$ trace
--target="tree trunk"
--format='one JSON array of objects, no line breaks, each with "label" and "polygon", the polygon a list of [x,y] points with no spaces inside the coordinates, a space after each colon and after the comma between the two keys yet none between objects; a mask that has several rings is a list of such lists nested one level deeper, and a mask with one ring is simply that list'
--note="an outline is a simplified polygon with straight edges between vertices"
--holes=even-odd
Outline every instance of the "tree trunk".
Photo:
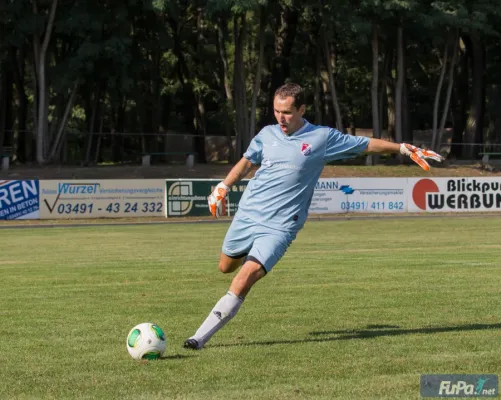
[{"label": "tree trunk", "polygon": [[[379,100],[378,104],[379,108],[379,115],[380,131],[381,137],[383,137],[384,115],[384,99],[388,98],[389,94],[387,93],[388,87],[388,81],[392,82],[391,73],[391,67],[393,64],[393,47],[389,45],[385,52],[384,60],[383,65],[383,74],[379,90]],[[389,110],[387,110],[387,120],[389,115]],[[388,103],[388,100],[385,102]],[[391,131],[394,132],[394,129]]]},{"label": "tree trunk", "polygon": [[[192,82],[192,77],[185,60],[185,53],[182,47],[181,37],[179,37],[178,20],[168,16],[167,19],[174,33],[173,38],[173,51],[177,59],[176,70],[177,68],[178,79],[182,87],[183,95],[183,100],[186,104],[185,121],[194,128],[194,132],[197,136],[203,132],[197,130],[204,125],[198,106],[200,102],[194,92]],[[194,140],[197,154],[197,158],[199,162],[206,162],[205,145],[205,138],[203,137],[196,136]]]},{"label": "tree trunk", "polygon": [[332,105],[332,101],[329,86],[329,78],[328,73],[326,69],[326,63],[323,62],[324,46],[324,39],[321,33],[322,29],[320,29],[320,32],[317,36],[317,47],[319,54],[319,61],[318,68],[319,72],[318,76],[321,87],[321,91],[322,123],[328,126],[335,126],[335,114],[334,110],[331,110]]},{"label": "tree trunk", "polygon": [[442,139],[448,114],[449,114],[450,103],[454,80],[454,73],[457,57],[459,40],[457,31],[453,38],[453,49],[450,62],[448,76],[448,84],[445,101],[440,123],[435,151],[440,152],[441,148]]},{"label": "tree trunk", "polygon": [[322,124],[323,120],[322,113],[322,87],[321,78],[322,66],[321,47],[318,46],[318,40],[315,40],[312,35],[311,39],[314,46],[313,46],[315,54],[315,69],[316,73],[313,78],[314,82],[314,101],[315,119],[314,124],[318,125]]},{"label": "tree trunk", "polygon": [[228,157],[230,163],[236,163],[235,150],[232,141],[233,126],[232,121],[232,116],[234,112],[233,97],[230,80],[230,76],[228,58],[226,50],[226,39],[228,38],[227,21],[225,17],[221,16],[218,18],[217,31],[217,38],[218,36],[217,47],[222,64],[222,70],[220,79],[225,95],[224,123],[227,146],[229,150]]},{"label": "tree trunk", "polygon": [[[486,54],[485,43],[479,33],[475,31],[472,38],[474,62],[473,65],[473,79],[472,83],[473,91],[473,99],[475,106],[475,129],[474,142],[477,144],[484,144],[484,120],[485,114],[486,92]],[[481,147],[476,146],[472,146],[472,158],[477,158]]]},{"label": "tree trunk", "polygon": [[23,45],[18,53],[16,49],[12,47],[11,56],[11,61],[14,71],[14,81],[16,89],[17,103],[17,129],[18,133],[17,140],[17,157],[20,162],[24,163],[32,159],[31,152],[31,147],[32,133],[26,130],[27,124],[28,106],[28,102],[25,87],[24,88],[25,62],[24,58],[25,54]]},{"label": "tree trunk", "polygon": [[[161,88],[162,78],[160,70],[162,54],[160,54],[160,50],[157,48],[155,48],[152,53],[152,57],[153,61],[152,64],[151,79],[152,103],[151,118],[152,132],[158,133],[161,123],[161,115],[162,105]],[[160,141],[156,140],[157,146]]]},{"label": "tree trunk", "polygon": [[228,58],[226,50],[226,41],[229,35],[227,28],[227,22],[225,17],[221,16],[218,19],[217,31],[218,39],[217,45],[219,53],[223,68],[221,76],[221,80],[226,97],[228,99],[232,101],[233,97],[229,75],[229,67]]},{"label": "tree trunk", "polygon": [[198,163],[206,163],[206,152],[205,147],[206,137],[206,127],[205,118],[206,120],[205,111],[205,106],[203,102],[202,96],[195,94],[197,105],[195,113],[196,117],[196,131],[197,135],[195,137],[195,150],[198,156]]},{"label": "tree trunk", "polygon": [[[379,91],[379,35],[380,27],[374,20],[372,23],[372,36],[371,40],[372,56],[372,69],[371,92],[371,105],[373,138],[381,138],[382,120],[380,111],[382,108],[382,100]],[[379,155],[373,154],[368,160],[373,165],[377,165],[379,162]]]},{"label": "tree trunk", "polygon": [[[406,143],[413,143],[413,135],[411,125],[411,121],[409,109],[408,89],[408,85],[406,80],[404,78],[404,83],[402,93],[402,141]],[[405,56],[404,59],[404,71],[406,71],[405,62]]]},{"label": "tree trunk", "polygon": [[256,73],[255,80],[253,88],[250,118],[249,125],[249,143],[256,133],[256,119],[257,99],[261,82],[261,78],[262,64],[264,56],[265,34],[267,21],[266,6],[260,6],[259,23],[259,30],[258,37],[259,45],[258,58],[256,68]]},{"label": "tree trunk", "polygon": [[337,96],[336,88],[333,70],[332,59],[332,53],[329,47],[329,42],[326,35],[324,30],[323,34],[323,38],[324,50],[326,61],[327,70],[329,78],[329,87],[331,95],[333,108],[336,118],[336,127],[340,132],[344,133],[343,125],[342,120],[341,113]]},{"label": "tree trunk", "polygon": [[470,55],[466,48],[466,42],[470,39],[467,37],[460,37],[459,42],[459,58],[458,65],[456,69],[457,73],[456,83],[453,87],[453,105],[452,109],[454,122],[452,142],[450,157],[454,158],[458,158],[462,156],[464,150],[462,145],[467,119],[467,107],[469,96],[468,90],[469,82],[469,63]]},{"label": "tree trunk", "polygon": [[248,115],[245,80],[245,68],[243,54],[244,50],[246,21],[245,14],[237,14],[234,18],[234,37],[235,43],[234,76],[235,105],[236,117],[237,157],[240,157],[247,148],[248,144]]},{"label": "tree trunk", "polygon": [[77,89],[79,84],[77,80],[74,86],[71,93],[65,109],[63,117],[59,124],[57,135],[49,155],[49,160],[54,161],[60,152],[61,146],[64,141],[66,131],[65,130],[69,115],[73,107],[73,105],[76,95]]},{"label": "tree trunk", "polygon": [[104,111],[101,111],[99,128],[95,154],[94,159],[94,164],[97,164],[99,161],[100,152],[102,139],[104,120]]},{"label": "tree trunk", "polygon": [[[34,39],[35,67],[38,77],[38,91],[37,89],[38,97],[37,128],[37,138],[36,142],[37,146],[36,152],[38,164],[43,164],[45,160],[45,149],[46,145],[45,140],[47,121],[47,113],[48,105],[46,104],[48,96],[48,92],[46,78],[46,54],[52,32],[58,0],[52,0],[51,7],[47,24],[43,38],[42,44],[40,44],[40,38],[36,34]],[[33,5],[33,10],[35,15],[38,15],[38,11],[37,0],[34,0]]]},{"label": "tree trunk", "polygon": [[[51,162],[60,161],[55,159],[51,158],[52,149],[56,141],[57,137],[58,128],[60,123],[64,117],[66,101],[65,97],[62,92],[61,92],[54,96],[53,95],[52,103],[54,107],[51,117],[48,130],[47,129],[46,142],[47,147],[45,152],[46,158],[45,162]],[[46,104],[50,103],[49,99],[47,99]]]},{"label": "tree trunk", "polygon": [[396,141],[396,113],[395,100],[394,79],[388,79],[387,82],[386,92],[387,94],[387,116],[388,120],[387,129],[387,135],[390,140]]},{"label": "tree trunk", "polygon": [[96,118],[100,104],[101,88],[99,84],[97,88],[94,92],[94,97],[93,101],[90,99],[92,103],[91,108],[90,118],[88,122],[88,136],[86,142],[85,154],[84,159],[84,165],[86,166],[89,164],[91,151],[93,143],[93,140],[96,129]]},{"label": "tree trunk", "polygon": [[50,135],[49,128],[49,121],[48,117],[50,100],[50,96],[51,94],[48,85],[46,86],[48,90],[45,90],[44,111],[44,125],[45,125],[43,130],[44,134],[43,143],[43,150],[44,160],[47,155],[49,150],[50,143],[49,139]]},{"label": "tree trunk", "polygon": [[438,83],[436,89],[434,102],[433,113],[432,138],[431,149],[437,150],[438,145],[437,140],[438,130],[438,114],[440,102],[440,98],[443,84],[447,67],[448,54],[449,44],[450,39],[448,37],[445,43],[443,55],[442,60],[442,64],[439,77]]},{"label": "tree trunk", "polygon": [[3,153],[5,133],[6,104],[6,71],[5,71],[7,63],[3,61],[0,65],[0,153]]},{"label": "tree trunk", "polygon": [[372,71],[371,94],[372,116],[373,138],[381,138],[379,115],[378,93],[379,83],[379,26],[373,21],[372,28]]},{"label": "tree trunk", "polygon": [[485,101],[485,49],[484,44],[477,31],[473,31],[470,35],[470,41],[466,42],[467,48],[472,57],[472,92],[465,135],[465,140],[467,144],[465,148],[465,155],[467,159],[472,159],[476,158],[478,152],[481,147],[475,145],[483,143],[483,132]]},{"label": "tree trunk", "polygon": [[199,94],[195,94],[196,104],[196,129],[199,134],[206,135],[206,122],[205,124],[206,116],[205,105],[203,101],[203,97]]},{"label": "tree trunk", "polygon": [[401,143],[403,138],[402,133],[402,100],[404,80],[405,73],[404,69],[403,50],[403,33],[402,20],[397,28],[397,78],[395,90],[395,140],[397,143]]},{"label": "tree trunk", "polygon": [[125,105],[127,102],[126,96],[121,96],[117,106],[116,115],[116,131],[114,137],[115,138],[113,148],[112,146],[113,161],[116,162],[123,163],[124,150],[123,145],[124,136],[123,134],[125,131]]},{"label": "tree trunk", "polygon": [[36,56],[37,52],[33,51],[33,67],[35,71],[33,75],[32,82],[32,90],[34,94],[31,108],[33,124],[33,135],[31,143],[31,156],[30,161],[36,162],[36,146],[38,127],[39,124],[38,119],[38,60]]},{"label": "tree trunk", "polygon": [[[191,84],[192,89],[195,99],[196,109],[195,107],[196,135],[194,139],[195,145],[195,150],[198,156],[198,162],[206,163],[206,136],[207,132],[206,125],[206,115],[204,97],[202,93],[194,90],[193,84]],[[199,57],[202,53],[202,47],[208,45],[204,35],[203,8],[198,7],[195,12],[197,39],[195,46],[195,52],[192,54],[194,65],[201,65],[202,61]]]},{"label": "tree trunk", "polygon": [[[501,91],[501,85],[497,84],[495,86],[494,84],[493,103],[492,110],[494,111],[492,116],[488,134],[488,139],[495,144],[501,144]],[[493,150],[499,150],[499,146],[495,146]]]},{"label": "tree trunk", "polygon": [[273,104],[275,91],[286,82],[290,75],[290,61],[294,43],[298,30],[299,14],[297,10],[286,5],[284,9],[279,9],[279,13],[275,18],[278,23],[275,32],[275,51],[271,69],[271,79],[270,86],[267,91],[268,97],[267,106],[263,113],[262,126],[274,122]]},{"label": "tree trunk", "polygon": [[[0,134],[0,148],[3,142],[4,147],[10,148],[10,150],[14,150],[14,128],[13,105],[13,98],[14,94],[13,87],[13,80],[14,82],[12,67],[10,60],[6,59],[3,63],[2,72],[3,87],[1,104],[2,102],[2,116],[0,116],[0,120],[2,124],[0,128],[2,132]],[[3,141],[1,137],[1,136],[3,136]]]}]

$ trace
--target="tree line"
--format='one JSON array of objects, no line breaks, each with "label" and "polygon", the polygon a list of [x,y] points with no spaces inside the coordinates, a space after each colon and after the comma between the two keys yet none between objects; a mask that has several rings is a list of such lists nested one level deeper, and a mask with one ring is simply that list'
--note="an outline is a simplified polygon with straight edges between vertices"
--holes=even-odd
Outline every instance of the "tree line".
[{"label": "tree line", "polygon": [[412,142],[414,130],[431,130],[429,147],[441,151],[446,127],[452,131],[451,156],[474,158],[480,149],[473,144],[501,144],[501,0],[302,0],[144,0],[113,1],[109,0],[0,0],[0,154],[11,148],[18,162],[43,164],[78,160],[87,164],[97,160],[102,138],[110,141],[109,161],[116,161],[125,148],[140,152],[153,151],[163,148],[163,133],[180,132],[194,135],[199,162],[205,160],[205,135],[223,135],[230,142],[236,135],[236,149],[229,145],[231,162],[238,158],[261,127],[273,121],[272,103],[274,90],[288,80],[301,84],[307,91],[307,117],[311,122],[333,126],[348,134],[356,133],[356,128],[371,128],[376,138],[384,133],[392,140]]}]

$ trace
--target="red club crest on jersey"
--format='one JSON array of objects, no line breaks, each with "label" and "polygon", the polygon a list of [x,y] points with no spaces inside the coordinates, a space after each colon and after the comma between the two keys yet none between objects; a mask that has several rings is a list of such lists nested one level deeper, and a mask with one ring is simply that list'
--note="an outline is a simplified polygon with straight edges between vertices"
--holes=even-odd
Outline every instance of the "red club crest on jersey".
[{"label": "red club crest on jersey", "polygon": [[301,147],[301,151],[305,157],[311,154],[312,149],[311,145],[310,145],[306,143],[302,143]]}]

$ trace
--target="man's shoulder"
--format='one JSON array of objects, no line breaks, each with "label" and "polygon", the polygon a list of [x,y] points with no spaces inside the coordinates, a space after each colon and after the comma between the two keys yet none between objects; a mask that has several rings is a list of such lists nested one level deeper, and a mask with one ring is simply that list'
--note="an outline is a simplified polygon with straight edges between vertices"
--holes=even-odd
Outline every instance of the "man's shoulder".
[{"label": "man's shoulder", "polygon": [[322,125],[317,125],[310,123],[308,123],[307,127],[307,131],[320,131],[328,133],[330,131],[334,130],[334,128],[328,126]]},{"label": "man's shoulder", "polygon": [[273,134],[274,134],[277,129],[278,129],[278,125],[276,124],[265,125],[259,132],[258,135]]},{"label": "man's shoulder", "polygon": [[333,129],[329,127],[321,125],[316,125],[309,123],[305,128],[301,135],[304,138],[310,138],[310,140],[314,139],[317,140],[324,141],[328,138],[329,134],[329,132]]},{"label": "man's shoulder", "polygon": [[264,142],[272,140],[276,140],[278,131],[278,125],[266,125],[256,134],[255,138],[261,142]]}]

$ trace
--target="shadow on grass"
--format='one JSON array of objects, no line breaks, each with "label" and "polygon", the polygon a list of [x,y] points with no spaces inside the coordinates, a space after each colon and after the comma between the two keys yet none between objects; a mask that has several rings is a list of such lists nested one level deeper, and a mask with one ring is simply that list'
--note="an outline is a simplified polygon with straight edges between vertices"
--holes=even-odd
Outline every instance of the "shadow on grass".
[{"label": "shadow on grass", "polygon": [[399,326],[391,325],[368,325],[365,329],[322,331],[309,332],[310,337],[304,339],[286,340],[258,341],[237,343],[233,344],[221,344],[210,346],[211,347],[256,346],[265,346],[283,344],[295,344],[317,342],[340,341],[344,340],[369,339],[380,337],[419,334],[429,334],[453,332],[476,331],[494,329],[501,329],[501,323],[494,324],[473,324],[465,325],[428,327],[409,329],[400,329]]},{"label": "shadow on grass", "polygon": [[177,355],[163,356],[158,359],[162,361],[173,360],[179,360],[196,357],[196,355],[194,354],[189,355],[175,354]]},{"label": "shadow on grass", "polygon": [[427,334],[453,332],[472,331],[494,329],[501,329],[501,323],[495,324],[474,324],[451,326],[446,326],[428,327],[409,329],[402,329],[398,326],[386,325],[368,325],[365,329],[355,330],[325,331],[310,332],[310,335],[314,336],[331,335],[341,335],[336,340],[361,339],[388,336],[392,336],[416,334]]}]

